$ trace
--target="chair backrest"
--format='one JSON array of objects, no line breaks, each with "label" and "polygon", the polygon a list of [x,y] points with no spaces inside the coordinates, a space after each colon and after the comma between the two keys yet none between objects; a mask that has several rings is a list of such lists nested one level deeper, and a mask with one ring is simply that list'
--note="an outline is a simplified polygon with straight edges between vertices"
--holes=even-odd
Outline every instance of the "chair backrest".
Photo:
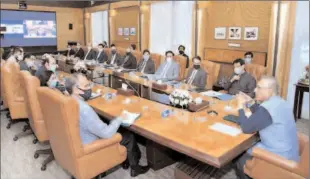
[{"label": "chair backrest", "polygon": [[301,174],[305,178],[309,176],[309,137],[303,134],[299,133],[298,132],[299,145],[299,149],[300,161],[298,165],[298,173]]},{"label": "chair backrest", "polygon": [[121,56],[125,56],[126,52],[126,49],[118,47],[117,50],[117,51]]},{"label": "chair backrest", "polygon": [[220,69],[220,64],[215,63],[207,60],[203,61],[202,62],[202,66],[207,73],[207,79],[206,88],[208,89],[212,89],[213,86],[217,81]]},{"label": "chair backrest", "polygon": [[179,55],[175,55],[177,56],[174,56],[175,61],[179,64],[180,67],[179,72],[179,79],[183,79],[185,75],[186,67],[186,59],[187,61],[186,57]]},{"label": "chair backrest", "polygon": [[155,66],[155,70],[157,70],[157,69],[160,65],[161,64],[161,60],[162,56],[160,54],[152,53],[150,55],[153,60],[154,60]]},{"label": "chair backrest", "polygon": [[256,80],[257,82],[264,74],[265,76],[267,72],[267,68],[261,65],[255,64],[246,64],[245,66],[245,70],[253,76]]},{"label": "chair backrest", "polygon": [[83,148],[80,137],[79,128],[79,107],[77,101],[71,97],[63,95],[61,92],[45,87],[41,87],[37,89],[37,93],[43,116],[47,129],[48,135],[52,150],[56,160],[60,165],[71,173],[77,173],[77,159],[83,155]]},{"label": "chair backrest", "polygon": [[110,53],[111,49],[109,48],[105,48],[103,49],[106,55],[109,56],[110,56]]},{"label": "chair backrest", "polygon": [[132,51],[132,54],[136,57],[137,63],[137,65],[142,58],[143,57],[141,52],[137,51]]}]

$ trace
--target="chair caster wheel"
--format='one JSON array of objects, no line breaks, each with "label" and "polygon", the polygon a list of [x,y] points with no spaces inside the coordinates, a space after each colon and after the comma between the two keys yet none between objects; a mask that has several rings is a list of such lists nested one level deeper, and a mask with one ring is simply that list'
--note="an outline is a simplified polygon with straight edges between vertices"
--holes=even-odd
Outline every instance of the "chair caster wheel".
[{"label": "chair caster wheel", "polygon": [[12,124],[9,124],[5,127],[8,129],[10,129],[11,125]]},{"label": "chair caster wheel", "polygon": [[17,141],[18,139],[18,137],[16,135],[13,139],[13,141]]},{"label": "chair caster wheel", "polygon": [[38,139],[34,139],[33,142],[33,144],[36,144],[38,141]]},{"label": "chair caster wheel", "polygon": [[36,160],[39,156],[39,154],[37,153],[36,154],[35,152],[34,157]]},{"label": "chair caster wheel", "polygon": [[45,171],[46,169],[46,165],[42,165],[41,170],[41,171]]}]

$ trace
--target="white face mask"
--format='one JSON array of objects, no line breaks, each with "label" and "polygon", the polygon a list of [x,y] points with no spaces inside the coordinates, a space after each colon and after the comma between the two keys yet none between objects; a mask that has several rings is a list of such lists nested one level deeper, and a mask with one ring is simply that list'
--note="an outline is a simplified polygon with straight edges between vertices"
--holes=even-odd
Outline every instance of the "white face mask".
[{"label": "white face mask", "polygon": [[87,47],[89,51],[90,50],[93,48],[89,46]]},{"label": "white face mask", "polygon": [[77,49],[80,49],[80,46],[77,46]]},{"label": "white face mask", "polygon": [[149,55],[143,55],[144,60],[148,60],[149,59]]},{"label": "white face mask", "polygon": [[69,52],[71,49],[71,48],[67,48]]},{"label": "white face mask", "polygon": [[172,60],[172,58],[170,57],[168,57],[166,58],[167,62],[171,62]]},{"label": "white face mask", "polygon": [[101,52],[104,50],[100,48],[99,47],[98,51]]},{"label": "white face mask", "polygon": [[247,57],[244,59],[245,63],[250,64],[252,60],[252,58]]},{"label": "white face mask", "polygon": [[26,61],[27,66],[30,67],[34,66],[34,62],[32,61]]},{"label": "white face mask", "polygon": [[23,55],[18,55],[17,58],[18,62],[19,61],[23,60]]},{"label": "white face mask", "polygon": [[234,70],[235,73],[239,75],[243,72],[243,71],[242,67],[235,67]]}]

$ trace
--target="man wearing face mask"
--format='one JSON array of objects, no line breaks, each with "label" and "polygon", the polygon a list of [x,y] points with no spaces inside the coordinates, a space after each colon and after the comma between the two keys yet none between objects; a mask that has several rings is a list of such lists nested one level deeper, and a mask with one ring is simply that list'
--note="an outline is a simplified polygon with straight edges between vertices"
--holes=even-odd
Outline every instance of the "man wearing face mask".
[{"label": "man wearing face mask", "polygon": [[81,44],[79,43],[77,43],[77,47],[76,45],[77,50],[74,56],[74,57],[78,57],[79,59],[83,59],[84,57],[84,51],[81,47]]},{"label": "man wearing face mask", "polygon": [[92,49],[92,47],[91,43],[88,43],[87,46],[87,52],[84,58],[84,60],[91,60],[96,59],[97,55],[96,51]]},{"label": "man wearing face mask", "polygon": [[146,49],[146,50],[143,51],[143,60],[142,58],[138,64],[137,71],[142,73],[145,74],[154,74],[155,72],[155,65],[154,61],[150,56],[150,51]]},{"label": "man wearing face mask", "polygon": [[206,84],[207,74],[203,68],[201,68],[201,58],[198,56],[197,56],[193,58],[193,67],[189,69],[187,76],[185,80],[185,83],[191,86],[194,86],[201,89],[205,88]]},{"label": "man wearing face mask", "polygon": [[252,52],[246,52],[244,55],[244,60],[246,64],[251,64],[252,62],[252,60],[254,56]]},{"label": "man wearing face mask", "polygon": [[155,80],[159,80],[168,81],[177,80],[179,76],[179,64],[174,61],[174,53],[171,51],[167,51],[166,54],[166,58],[165,62],[160,65],[154,75]]},{"label": "man wearing face mask", "polygon": [[95,59],[98,63],[103,63],[107,61],[108,60],[108,56],[107,55],[104,51],[103,48],[104,50],[104,46],[103,44],[99,44],[98,47],[98,53]]},{"label": "man wearing face mask", "polygon": [[184,51],[185,51],[185,46],[181,45],[178,47],[179,55],[181,55],[186,58],[187,62],[186,60],[186,68],[190,67],[189,66],[189,59],[188,55],[186,55]]},{"label": "man wearing face mask", "polygon": [[234,72],[231,77],[229,81],[224,84],[224,89],[228,91],[229,94],[234,95],[238,94],[240,91],[252,97],[254,97],[254,90],[256,86],[256,81],[254,77],[250,74],[245,71],[245,63],[243,59],[237,59],[233,62],[234,68]]},{"label": "man wearing face mask", "polygon": [[55,74],[57,66],[55,59],[49,56],[45,59],[43,59],[42,66],[36,71],[35,75],[40,81],[40,86],[43,86],[56,87],[58,81]]},{"label": "man wearing face mask", "polygon": [[127,48],[126,50],[126,54],[125,55],[121,61],[120,66],[126,69],[136,69],[137,67],[137,62],[136,58],[132,53],[131,48]]},{"label": "man wearing face mask", "polygon": [[120,54],[118,53],[117,52],[116,46],[113,44],[111,45],[111,49],[110,53],[111,52],[108,58],[107,64],[119,66],[122,60],[122,58]]},{"label": "man wearing face mask", "polygon": [[78,102],[79,106],[79,131],[80,137],[83,145],[87,145],[100,139],[108,139],[115,135],[119,131],[122,135],[121,145],[125,146],[127,150],[127,160],[124,162],[123,167],[125,169],[131,168],[130,176],[133,177],[146,173],[149,169],[149,166],[140,166],[139,161],[141,157],[141,153],[138,146],[134,135],[128,131],[125,131],[119,128],[123,120],[123,117],[118,117],[110,122],[109,126],[101,120],[97,114],[84,100],[89,98],[91,94],[91,89],[88,81],[82,74],[76,74],[66,79],[65,84],[66,91]]},{"label": "man wearing face mask", "polygon": [[15,62],[19,63],[19,61],[22,61],[23,59],[23,52],[22,48],[18,47],[14,48],[12,55],[7,59],[7,62],[12,63],[10,62],[17,63]]},{"label": "man wearing face mask", "polygon": [[65,56],[69,57],[73,55],[75,55],[75,51],[72,49],[71,45],[68,44],[67,47],[67,49],[64,53]]},{"label": "man wearing face mask", "polygon": [[19,61],[20,70],[23,70],[28,71],[33,75],[34,75],[36,68],[34,62],[34,60],[32,59],[30,54],[27,54],[23,57],[25,58],[21,61]]}]

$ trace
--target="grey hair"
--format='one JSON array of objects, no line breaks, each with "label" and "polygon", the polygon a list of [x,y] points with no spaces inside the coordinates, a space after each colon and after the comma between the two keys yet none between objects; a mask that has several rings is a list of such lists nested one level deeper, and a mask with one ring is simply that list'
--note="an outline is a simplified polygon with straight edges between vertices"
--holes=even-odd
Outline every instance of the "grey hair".
[{"label": "grey hair", "polygon": [[65,88],[67,92],[71,95],[73,92],[73,88],[77,85],[78,81],[78,78],[79,74],[73,74],[73,75],[67,78],[66,77],[65,84]]},{"label": "grey hair", "polygon": [[274,94],[277,95],[279,94],[279,85],[276,78],[273,76],[262,76],[261,79],[262,81],[263,79],[268,86],[267,87],[271,89],[272,89]]}]

